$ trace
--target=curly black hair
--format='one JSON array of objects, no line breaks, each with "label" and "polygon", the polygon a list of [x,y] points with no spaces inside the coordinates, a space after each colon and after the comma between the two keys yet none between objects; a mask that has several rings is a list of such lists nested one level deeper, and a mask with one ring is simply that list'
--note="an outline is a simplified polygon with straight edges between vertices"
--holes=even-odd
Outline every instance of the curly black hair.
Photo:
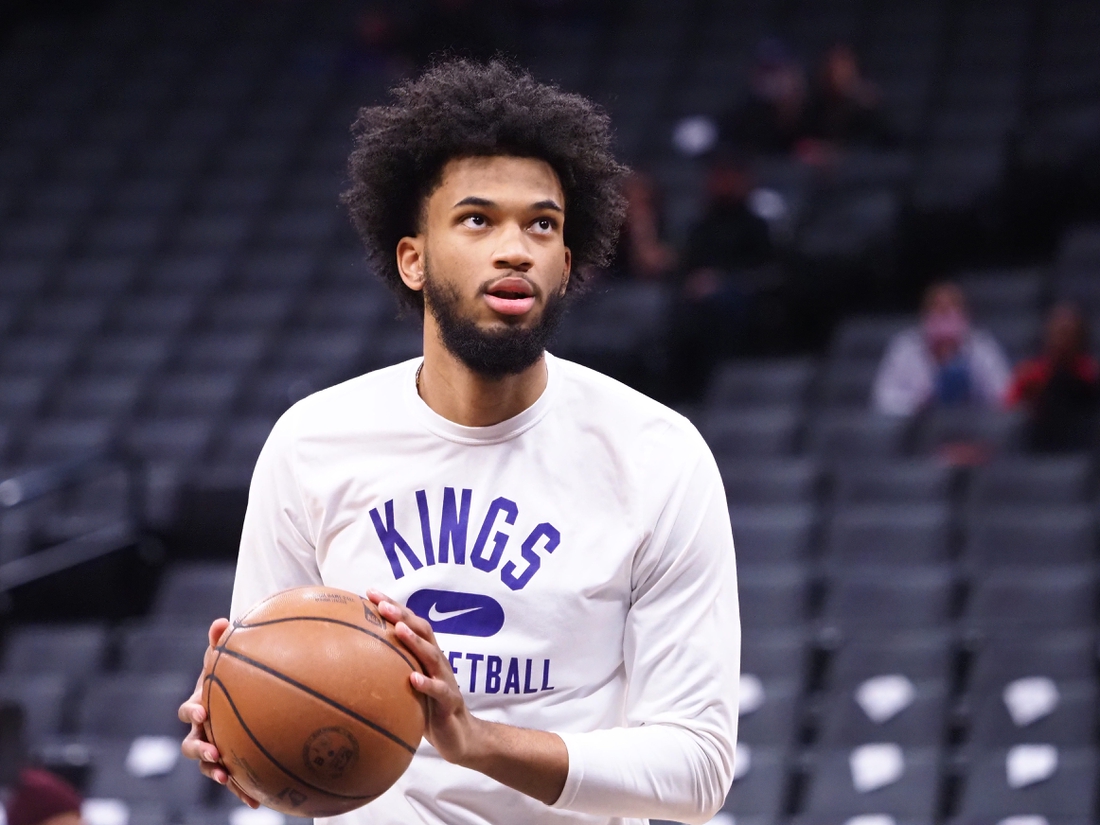
[{"label": "curly black hair", "polygon": [[368,261],[408,307],[423,314],[423,295],[403,285],[396,262],[396,247],[401,238],[418,234],[424,202],[440,183],[444,165],[455,158],[501,155],[538,158],[553,167],[563,188],[566,209],[565,240],[575,264],[569,287],[583,280],[583,265],[605,265],[613,250],[626,207],[619,185],[627,169],[616,161],[611,150],[612,136],[608,115],[586,98],[537,81],[528,73],[495,60],[486,64],[455,58],[432,66],[421,77],[401,83],[392,90],[393,104],[362,108],[352,128],[355,140],[349,163],[351,185],[341,196],[365,245]]}]

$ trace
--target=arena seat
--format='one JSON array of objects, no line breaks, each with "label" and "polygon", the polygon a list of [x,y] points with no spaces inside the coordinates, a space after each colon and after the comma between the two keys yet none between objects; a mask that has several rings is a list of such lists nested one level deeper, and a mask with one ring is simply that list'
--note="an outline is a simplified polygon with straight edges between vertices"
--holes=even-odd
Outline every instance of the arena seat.
[{"label": "arena seat", "polygon": [[820,468],[814,461],[805,459],[780,459],[732,459],[720,461],[719,467],[728,502],[733,506],[754,505],[795,505],[812,504],[816,501],[821,478]]},{"label": "arena seat", "polygon": [[101,295],[93,298],[64,299],[39,302],[27,312],[24,327],[26,333],[32,335],[44,335],[68,338],[77,338],[93,332],[103,325],[107,314],[107,299]]},{"label": "arena seat", "polygon": [[739,590],[741,617],[744,627],[748,629],[765,628],[797,628],[806,620],[809,603],[809,582],[807,573],[801,566],[772,564],[742,567],[739,571]]},{"label": "arena seat", "polygon": [[1093,566],[1051,567],[1036,568],[1012,566],[984,571],[973,586],[966,612],[961,621],[963,627],[975,633],[1004,634],[1016,631],[1033,633],[1045,630],[1085,630],[1095,626],[1097,615],[1098,580]]},{"label": "arena seat", "polygon": [[142,379],[137,376],[97,376],[72,379],[67,382],[48,409],[48,413],[60,417],[104,417],[118,420],[127,418],[135,408],[142,390]]},{"label": "arena seat", "polygon": [[969,719],[965,751],[974,752],[1037,742],[1053,744],[1059,747],[1087,747],[1093,744],[1097,713],[1098,688],[1095,681],[1064,681],[1057,685],[1057,703],[1048,714],[1025,724],[1017,724],[1009,713],[1003,691],[993,691],[983,695],[967,697],[965,701]]},{"label": "arena seat", "polygon": [[738,724],[738,741],[752,746],[785,749],[794,744],[799,731],[801,704],[801,685],[794,681],[761,680],[760,685],[762,689],[758,704],[748,712],[742,710]]},{"label": "arena seat", "polygon": [[177,623],[181,622],[202,623],[228,615],[235,571],[232,563],[206,563],[202,564],[177,565],[169,569],[162,580],[149,615],[156,621]]},{"label": "arena seat", "polygon": [[146,333],[126,334],[128,333],[102,335],[92,342],[81,364],[86,372],[101,375],[113,374],[146,375],[153,373],[166,363],[173,349],[173,344],[170,334],[164,331],[151,331]]},{"label": "arena seat", "polygon": [[843,460],[899,457],[905,450],[910,424],[908,420],[899,416],[887,416],[863,410],[826,410],[809,423],[807,439],[807,452],[823,460]]},{"label": "arena seat", "polygon": [[19,454],[19,459],[25,463],[32,463],[61,460],[84,454],[100,452],[110,447],[116,436],[116,427],[112,421],[103,417],[81,418],[62,418],[40,418],[30,430]]},{"label": "arena seat", "polygon": [[67,679],[59,673],[12,673],[0,670],[0,701],[13,701],[21,707],[23,712],[23,734],[26,744],[32,748],[48,738],[61,734],[65,720],[66,700],[69,692]]},{"label": "arena seat", "polygon": [[1018,411],[998,411],[958,407],[934,409],[918,426],[915,441],[918,454],[929,454],[946,445],[958,442],[974,443],[995,454],[1016,452],[1021,445],[1024,416]]},{"label": "arena seat", "polygon": [[803,685],[807,676],[810,652],[805,634],[801,629],[773,630],[762,630],[756,629],[742,637],[741,656],[741,673],[753,675],[764,681],[793,681]]},{"label": "arena seat", "polygon": [[755,816],[777,818],[784,812],[790,781],[784,749],[754,747],[749,750],[749,763],[743,774],[734,780],[721,811],[733,814],[738,821],[743,817]]},{"label": "arena seat", "polygon": [[33,624],[13,627],[7,635],[0,672],[6,674],[56,674],[74,678],[81,678],[98,672],[104,662],[109,641],[108,629],[102,624],[59,625],[47,624]]},{"label": "arena seat", "polygon": [[959,277],[959,284],[966,296],[969,309],[979,319],[1009,315],[1029,314],[1036,315],[1040,311],[1047,287],[1043,271],[1036,269],[995,269],[963,272]]},{"label": "arena seat", "polygon": [[879,504],[875,505],[855,505],[838,509],[827,528],[824,559],[827,565],[842,567],[858,564],[907,566],[942,563],[950,560],[953,555],[950,508],[944,504]]},{"label": "arena seat", "polygon": [[236,332],[253,330],[262,331],[277,328],[285,322],[294,307],[296,296],[287,289],[269,290],[224,293],[216,297],[203,308],[199,323],[203,329],[214,331]]},{"label": "arena seat", "polygon": [[719,365],[711,379],[705,400],[709,406],[723,408],[768,405],[796,405],[804,403],[810,394],[817,372],[817,366],[812,359],[752,360],[728,361]]},{"label": "arena seat", "polygon": [[127,804],[140,808],[145,803],[155,803],[168,809],[168,814],[206,801],[209,781],[187,760],[180,758],[167,773],[148,776],[137,776],[127,765],[132,745],[130,741],[97,740],[83,743],[88,750],[90,769],[86,792],[92,798],[125,800]]},{"label": "arena seat", "polygon": [[744,458],[774,458],[792,455],[796,449],[803,419],[797,410],[784,406],[737,410],[713,409],[705,413],[700,429],[712,451],[720,460],[733,457]]},{"label": "arena seat", "polygon": [[887,462],[879,461],[844,463],[838,465],[835,475],[833,498],[836,504],[841,507],[866,504],[949,503],[956,474],[951,468],[941,463],[925,459],[905,459]]},{"label": "arena seat", "polygon": [[47,392],[48,382],[47,377],[36,375],[8,375],[0,374],[0,412],[7,423],[32,418],[40,408]]},{"label": "arena seat", "polygon": [[182,293],[177,294],[130,296],[124,297],[113,310],[109,326],[114,331],[121,333],[142,333],[159,332],[171,334],[184,330],[193,320],[196,309],[196,301],[193,295]]},{"label": "arena seat", "polygon": [[129,740],[137,736],[154,735],[182,737],[189,728],[177,718],[178,706],[191,695],[195,686],[196,672],[181,672],[179,668],[174,672],[148,674],[140,673],[126,673],[104,674],[88,679],[77,709],[75,730],[78,735]]},{"label": "arena seat", "polygon": [[1006,636],[993,636],[981,642],[976,650],[966,687],[967,692],[973,695],[983,695],[1000,691],[1010,682],[1023,678],[1041,676],[1049,678],[1057,684],[1095,680],[1098,654],[1091,631],[1064,632],[1049,632],[1030,634],[1017,633]]},{"label": "arena seat", "polygon": [[203,659],[208,643],[207,632],[209,627],[203,623],[175,625],[141,623],[123,628],[119,634],[119,668],[124,672],[149,674],[158,673],[187,672],[189,667],[197,675],[202,669]]},{"label": "arena seat", "polygon": [[994,750],[975,758],[965,780],[959,811],[962,816],[1013,816],[1021,812],[1053,818],[1089,818],[1094,810],[1097,793],[1097,755],[1095,749],[1058,749],[1056,770],[1050,778],[1018,788],[1009,787],[1006,775],[1006,750]]},{"label": "arena seat", "polygon": [[77,340],[38,335],[40,336],[21,336],[8,339],[0,351],[0,372],[12,375],[32,375],[46,377],[55,377],[64,371],[75,359],[78,349]]},{"label": "arena seat", "polygon": [[828,691],[851,691],[868,679],[878,676],[893,674],[903,675],[912,682],[933,682],[950,686],[954,683],[958,655],[953,630],[939,629],[912,630],[842,639],[833,654],[823,676],[823,688]]},{"label": "arena seat", "polygon": [[810,767],[804,810],[808,814],[827,814],[845,818],[860,814],[886,814],[902,819],[931,819],[935,816],[941,791],[941,775],[940,754],[937,748],[905,748],[903,752],[904,769],[897,781],[869,791],[861,792],[855,789],[849,760],[851,751],[847,749],[824,749],[810,755],[809,760]]},{"label": "arena seat", "polygon": [[993,506],[974,511],[969,520],[963,561],[974,568],[989,568],[1020,565],[1036,566],[1087,565],[1095,560],[1096,546],[1096,522],[1091,508],[1086,505],[1016,505]]},{"label": "arena seat", "polygon": [[855,690],[837,690],[825,696],[820,713],[819,731],[816,743],[825,748],[849,747],[876,742],[895,742],[906,748],[941,747],[947,738],[949,698],[944,682],[922,682],[914,683],[911,703],[883,721],[874,721],[856,699]]},{"label": "arena seat", "polygon": [[821,620],[822,631],[831,636],[852,636],[889,633],[904,630],[945,628],[953,617],[957,584],[954,572],[949,566],[919,566],[912,564],[886,566],[837,566],[834,573],[828,578]]},{"label": "arena seat", "polygon": [[144,410],[153,418],[206,417],[217,416],[227,411],[232,405],[241,387],[241,382],[237,373],[230,371],[172,373],[162,374],[143,403]]},{"label": "arena seat", "polygon": [[1087,502],[1092,490],[1094,473],[1091,458],[1086,454],[1067,456],[1021,456],[1005,457],[974,470],[969,487],[969,504],[975,508],[986,505],[1017,504],[1040,504],[1063,505]]}]

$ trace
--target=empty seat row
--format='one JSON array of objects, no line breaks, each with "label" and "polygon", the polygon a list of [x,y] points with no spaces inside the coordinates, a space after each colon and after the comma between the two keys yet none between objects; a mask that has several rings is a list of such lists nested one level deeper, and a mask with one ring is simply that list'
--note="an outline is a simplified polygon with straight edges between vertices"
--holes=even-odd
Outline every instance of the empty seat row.
[{"label": "empty seat row", "polygon": [[1090,628],[1096,623],[1100,589],[1095,566],[1055,566],[1027,570],[1015,567],[981,573],[967,588],[964,579],[952,567],[924,565],[863,566],[835,565],[819,578],[800,565],[743,565],[739,572],[741,617],[744,628],[812,628],[823,637],[871,635],[914,629],[958,629],[959,633],[982,635],[1017,633],[1033,636],[1055,629]]},{"label": "empty seat row", "polygon": [[730,516],[740,564],[796,563],[818,558],[831,565],[866,564],[899,566],[949,563],[958,556],[965,567],[980,570],[1018,566],[1033,567],[1067,565],[1088,566],[1097,561],[1096,515],[1088,505],[1002,504],[973,508],[965,519],[956,522],[949,505],[943,503],[889,504],[854,504],[835,508],[830,517],[821,519],[813,505],[767,505],[731,506]]},{"label": "empty seat row", "polygon": [[718,463],[730,506],[830,502],[838,505],[948,503],[955,501],[971,508],[995,505],[1084,504],[1095,495],[1095,467],[1087,454],[1055,457],[1005,456],[965,473],[935,458],[854,458],[827,463],[813,458],[743,459],[723,457]]}]

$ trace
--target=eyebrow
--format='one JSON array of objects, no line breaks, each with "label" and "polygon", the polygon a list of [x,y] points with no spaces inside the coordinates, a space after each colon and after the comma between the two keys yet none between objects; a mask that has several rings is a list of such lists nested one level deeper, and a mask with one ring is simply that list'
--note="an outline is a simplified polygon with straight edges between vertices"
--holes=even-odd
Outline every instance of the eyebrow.
[{"label": "eyebrow", "polygon": [[[457,202],[453,208],[468,206],[474,206],[488,208],[496,207],[498,204],[490,200],[475,196],[469,196]],[[551,199],[546,199],[532,204],[532,209],[549,210],[565,213],[562,207],[555,201]]]}]

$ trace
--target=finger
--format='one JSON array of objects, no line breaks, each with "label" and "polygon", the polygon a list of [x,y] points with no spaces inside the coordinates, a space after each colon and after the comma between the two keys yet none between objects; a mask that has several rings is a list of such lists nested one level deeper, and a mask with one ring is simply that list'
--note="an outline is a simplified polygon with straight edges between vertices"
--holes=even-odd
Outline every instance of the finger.
[{"label": "finger", "polygon": [[438,678],[428,678],[414,671],[409,677],[414,689],[437,702],[444,712],[450,713],[459,706],[461,698],[453,686]]},{"label": "finger", "polygon": [[208,634],[209,645],[211,648],[216,647],[218,642],[230,624],[228,619],[224,618],[218,618],[213,621],[209,629]]},{"label": "finger", "polygon": [[202,725],[206,719],[206,710],[203,704],[193,696],[179,707],[178,712],[178,718],[185,723],[195,725]]},{"label": "finger", "polygon": [[185,740],[181,748],[181,753],[187,758],[195,760],[202,763],[215,764],[219,764],[221,759],[220,754],[215,746],[207,742],[195,739],[197,740]]},{"label": "finger", "polygon": [[199,770],[203,775],[221,785],[226,785],[229,780],[229,776],[224,767],[219,764],[199,763]]},{"label": "finger", "polygon": [[418,635],[436,645],[434,631],[429,622],[411,611],[406,607],[397,604],[391,601],[382,601],[378,607],[381,614],[395,625],[402,622],[406,624]]},{"label": "finger", "polygon": [[239,785],[236,781],[229,777],[227,786],[241,801],[252,809],[256,809],[260,806],[259,802],[248,795]]},{"label": "finger", "polygon": [[454,678],[453,670],[436,643],[432,640],[426,639],[416,633],[404,622],[398,622],[395,626],[395,631],[399,638],[413,653],[421,663],[428,675],[432,677]]}]

